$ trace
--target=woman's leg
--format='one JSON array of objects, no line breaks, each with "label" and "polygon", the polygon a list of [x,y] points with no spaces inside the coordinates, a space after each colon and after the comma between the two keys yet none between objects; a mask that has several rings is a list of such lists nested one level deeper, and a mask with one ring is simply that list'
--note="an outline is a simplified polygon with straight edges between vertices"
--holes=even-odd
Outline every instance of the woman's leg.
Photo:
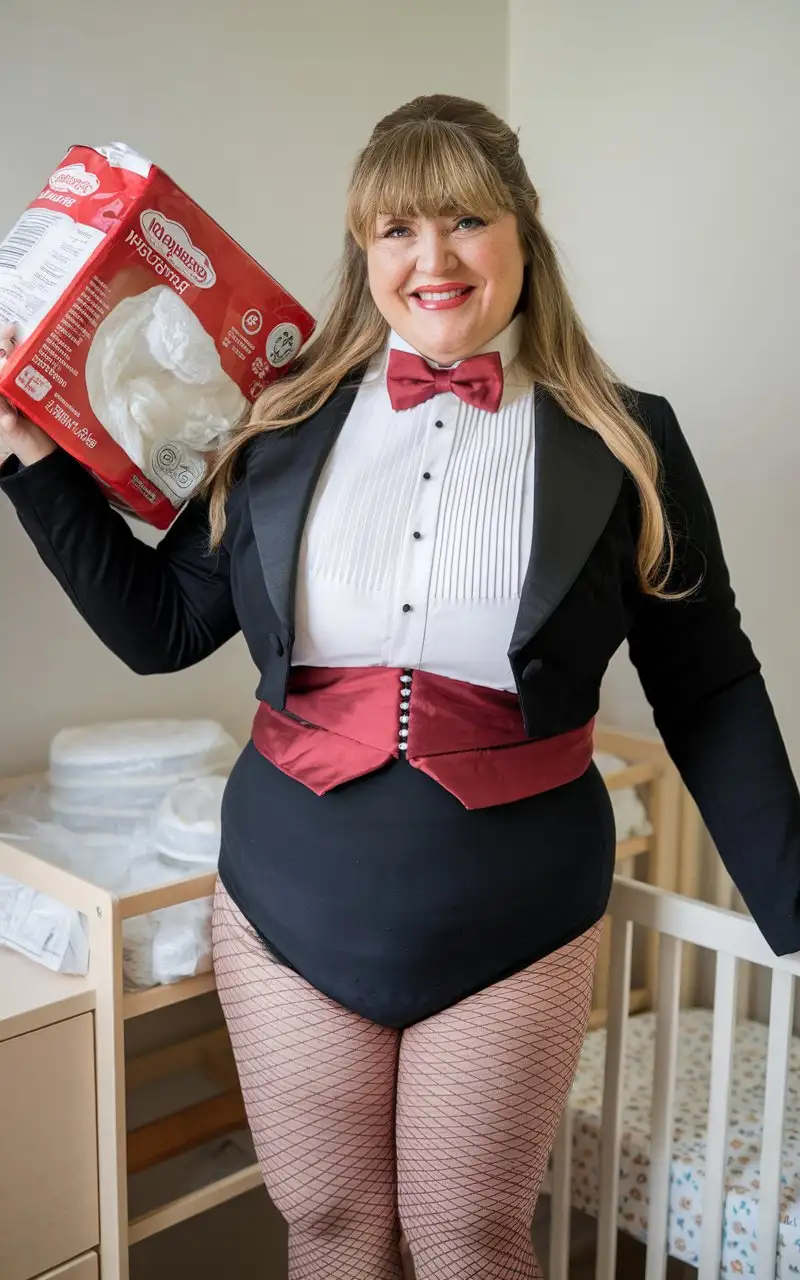
[{"label": "woman's leg", "polygon": [[213,952],[217,986],[233,1046],[248,1117],[262,1173],[272,1199],[289,1224],[289,1280],[398,1280],[401,1276],[393,1133],[398,1034],[350,1013],[316,991],[297,974],[273,960],[220,883],[215,899],[213,919]]},{"label": "woman's leg", "polygon": [[400,1216],[419,1280],[529,1280],[542,1275],[533,1253],[530,1230],[537,1197],[586,1030],[599,937],[599,925],[585,935],[523,971],[404,1031],[400,1051],[397,1106],[397,1146]]}]

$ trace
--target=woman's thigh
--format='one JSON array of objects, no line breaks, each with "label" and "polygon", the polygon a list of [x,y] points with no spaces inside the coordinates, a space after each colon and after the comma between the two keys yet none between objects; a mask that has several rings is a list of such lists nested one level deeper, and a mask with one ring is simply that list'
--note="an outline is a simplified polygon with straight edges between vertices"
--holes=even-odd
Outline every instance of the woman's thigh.
[{"label": "woman's thigh", "polygon": [[[398,1073],[397,1140],[400,1215],[420,1275],[454,1276],[458,1265],[476,1275],[534,1275],[528,1232],[556,1130],[574,1075],[587,1024],[600,929],[598,924],[579,938],[527,968],[403,1032]],[[511,1268],[515,1249],[519,1252],[519,1270],[478,1269],[473,1251],[493,1252]]]},{"label": "woman's thigh", "polygon": [[345,1222],[355,1215],[389,1221],[395,1219],[394,1109],[399,1034],[360,1018],[319,993],[298,974],[274,960],[220,883],[214,902],[213,947],[216,982],[233,1047],[248,1118],[262,1172],[271,1197],[291,1226]]}]

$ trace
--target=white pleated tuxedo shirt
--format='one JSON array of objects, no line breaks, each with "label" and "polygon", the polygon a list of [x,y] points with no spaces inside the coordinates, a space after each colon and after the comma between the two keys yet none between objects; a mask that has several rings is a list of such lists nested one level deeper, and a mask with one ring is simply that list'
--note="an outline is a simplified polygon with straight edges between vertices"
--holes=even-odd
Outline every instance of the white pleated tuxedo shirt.
[{"label": "white pleated tuxedo shirt", "polygon": [[393,332],[383,353],[372,362],[321,475],[305,527],[298,570],[293,664],[338,667],[379,665],[427,671],[497,689],[515,689],[507,654],[530,552],[533,524],[534,388],[517,361],[522,321],[518,317],[483,351],[499,351],[504,369],[504,396],[498,413],[475,409],[448,391],[413,408],[394,412],[387,392],[386,375],[389,349],[414,350]]}]

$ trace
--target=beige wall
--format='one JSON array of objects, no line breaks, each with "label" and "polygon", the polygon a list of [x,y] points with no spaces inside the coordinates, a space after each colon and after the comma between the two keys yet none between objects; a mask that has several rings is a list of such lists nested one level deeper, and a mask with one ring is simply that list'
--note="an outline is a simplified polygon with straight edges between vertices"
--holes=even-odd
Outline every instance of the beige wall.
[{"label": "beige wall", "polygon": [[[796,696],[800,613],[797,566],[800,552],[797,312],[800,281],[797,220],[800,197],[796,128],[800,113],[800,7],[795,0],[672,0],[662,3],[615,0],[510,0],[510,109],[533,180],[542,192],[545,219],[559,242],[578,303],[599,348],[629,383],[669,396],[682,422],[712,491],[747,627],[756,644],[796,765],[800,768],[800,699]],[[606,687],[605,716],[629,728],[647,728],[650,716],[627,660],[616,662]]]},{"label": "beige wall", "polygon": [[[4,0],[2,22],[4,123],[0,228],[10,225],[70,143],[123,139],[157,161],[311,308],[316,310],[341,243],[345,189],[350,165],[377,117],[418,93],[445,91],[466,93],[502,110],[506,91],[505,10],[468,0],[405,0],[401,6],[386,0],[228,0],[224,3],[141,0],[136,5],[114,1]],[[37,765],[54,730],[65,724],[132,714],[217,714],[235,733],[246,733],[255,675],[241,641],[235,641],[201,668],[175,677],[142,680],[129,673],[97,643],[40,565],[4,499],[0,513],[0,774]]]}]

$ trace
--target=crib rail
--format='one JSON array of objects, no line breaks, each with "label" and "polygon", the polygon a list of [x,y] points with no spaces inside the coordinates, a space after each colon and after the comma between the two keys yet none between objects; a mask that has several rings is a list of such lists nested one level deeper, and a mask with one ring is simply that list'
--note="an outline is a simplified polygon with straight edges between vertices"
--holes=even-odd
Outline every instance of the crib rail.
[{"label": "crib rail", "polygon": [[[616,1270],[624,1091],[624,1071],[634,927],[649,930],[658,938],[659,962],[651,1134],[646,1280],[663,1280],[666,1274],[670,1180],[683,949],[688,944],[716,953],[716,970],[713,1017],[711,1080],[698,1280],[718,1280],[720,1274],[725,1188],[727,1130],[737,1010],[737,970],[742,961],[771,970],[771,997],[759,1199],[757,1280],[775,1280],[778,1239],[783,1122],[793,1018],[794,979],[800,975],[800,960],[794,957],[776,958],[752,921],[741,915],[628,880],[616,879],[611,898],[612,935],[609,984],[610,994],[601,1129],[600,1197],[595,1280],[613,1280]],[[568,1280],[572,1139],[572,1119],[568,1107],[553,1152],[550,1269],[551,1280]]]}]

